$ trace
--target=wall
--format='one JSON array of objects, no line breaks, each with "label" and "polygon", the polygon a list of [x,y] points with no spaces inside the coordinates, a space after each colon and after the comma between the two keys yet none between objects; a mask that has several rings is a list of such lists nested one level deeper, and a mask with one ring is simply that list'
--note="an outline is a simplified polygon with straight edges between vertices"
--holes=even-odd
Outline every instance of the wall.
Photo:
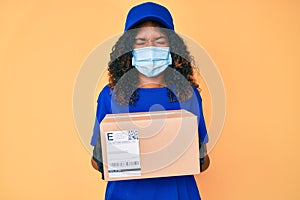
[{"label": "wall", "polygon": [[[221,137],[210,154],[211,166],[205,173],[196,176],[203,199],[211,200],[226,199],[230,200],[251,199],[300,199],[300,193],[298,189],[300,178],[299,144],[300,140],[298,116],[300,109],[299,81],[300,63],[299,57],[300,45],[300,18],[298,1],[268,0],[239,1],[235,0],[222,1],[172,0],[174,1],[158,1],[167,6],[173,14],[177,32],[182,33],[192,38],[204,47],[217,65],[226,89],[226,119]],[[20,1],[5,1],[0,3],[1,29],[0,36],[0,86],[1,90],[0,109],[0,150],[1,154],[0,177],[0,199],[10,200],[17,199],[103,199],[106,184],[99,179],[99,175],[90,165],[90,155],[81,142],[74,124],[72,106],[72,94],[75,81],[81,65],[92,50],[99,44],[114,35],[122,32],[124,19],[129,8],[141,1],[116,0],[92,1],[40,1],[36,0]]]}]

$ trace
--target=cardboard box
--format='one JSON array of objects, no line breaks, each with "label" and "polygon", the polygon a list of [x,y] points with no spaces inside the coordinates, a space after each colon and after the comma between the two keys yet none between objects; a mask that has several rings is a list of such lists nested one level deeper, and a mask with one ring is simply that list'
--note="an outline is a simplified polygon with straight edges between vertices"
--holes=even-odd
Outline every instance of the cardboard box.
[{"label": "cardboard box", "polygon": [[171,110],[169,111],[141,112],[133,113],[111,114],[106,115],[100,125],[102,153],[104,169],[104,177],[106,181],[148,178],[185,175],[200,173],[199,152],[198,129],[197,116],[185,110]]}]

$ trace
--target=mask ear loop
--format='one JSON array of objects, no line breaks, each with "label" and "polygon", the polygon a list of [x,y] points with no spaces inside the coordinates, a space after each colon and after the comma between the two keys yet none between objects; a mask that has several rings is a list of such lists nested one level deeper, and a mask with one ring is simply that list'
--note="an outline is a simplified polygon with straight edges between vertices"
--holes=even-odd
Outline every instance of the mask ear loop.
[{"label": "mask ear loop", "polygon": [[130,61],[131,59],[130,63],[131,61],[131,66],[134,67],[135,67],[134,61],[134,57],[133,53],[134,49],[133,49],[130,51],[131,57]]}]

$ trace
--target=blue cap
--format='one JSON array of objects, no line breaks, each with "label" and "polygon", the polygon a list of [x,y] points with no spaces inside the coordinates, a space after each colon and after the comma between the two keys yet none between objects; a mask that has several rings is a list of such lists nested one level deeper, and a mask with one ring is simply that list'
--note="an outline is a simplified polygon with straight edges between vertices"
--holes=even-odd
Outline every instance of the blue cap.
[{"label": "blue cap", "polygon": [[135,25],[144,21],[151,20],[158,22],[165,26],[165,27],[169,29],[174,30],[174,26],[173,21],[171,14],[168,9],[161,5],[151,2],[146,2],[148,3],[143,3],[136,6],[132,8],[131,9],[128,13],[125,25],[125,31],[126,31],[131,28]]}]

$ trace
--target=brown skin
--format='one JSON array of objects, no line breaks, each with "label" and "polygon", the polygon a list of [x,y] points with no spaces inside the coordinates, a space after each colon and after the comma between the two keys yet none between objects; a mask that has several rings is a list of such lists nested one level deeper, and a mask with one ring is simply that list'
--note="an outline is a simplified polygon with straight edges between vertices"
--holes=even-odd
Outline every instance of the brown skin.
[{"label": "brown skin", "polygon": [[[151,46],[162,47],[167,47],[169,46],[169,42],[166,36],[162,33],[158,27],[158,25],[150,21],[149,22],[145,22],[138,27],[140,28],[137,33],[133,47],[134,48],[139,48]],[[149,88],[164,87],[165,85],[164,78],[164,74],[163,73],[155,77],[150,78],[145,76],[144,75],[139,73],[138,75],[139,79],[139,87],[144,88]],[[204,149],[205,153],[204,162],[201,167],[201,172],[205,171],[209,166],[210,161],[208,156],[206,152],[206,146],[205,144]],[[98,171],[98,167],[96,162],[92,157],[91,162],[92,166]]]},{"label": "brown skin", "polygon": [[98,172],[98,166],[96,162],[92,157],[91,159],[91,163],[94,169],[96,169]]},{"label": "brown skin", "polygon": [[201,166],[201,172],[205,172],[203,171],[207,170],[208,166],[209,168],[210,160],[208,155],[207,155],[205,156],[204,157],[204,162]]}]

